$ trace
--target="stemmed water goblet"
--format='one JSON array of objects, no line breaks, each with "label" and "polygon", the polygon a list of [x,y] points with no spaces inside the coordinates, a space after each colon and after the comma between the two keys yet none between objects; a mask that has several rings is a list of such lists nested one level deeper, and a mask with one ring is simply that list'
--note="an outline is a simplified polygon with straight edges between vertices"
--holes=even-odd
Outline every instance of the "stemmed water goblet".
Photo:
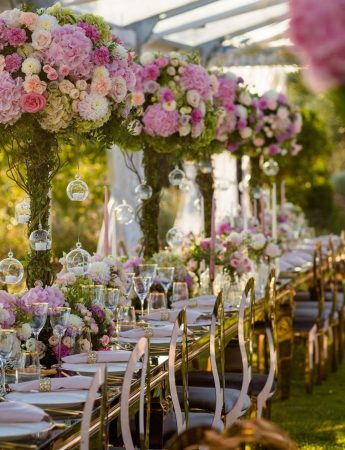
[{"label": "stemmed water goblet", "polygon": [[5,380],[5,368],[4,366],[10,356],[11,356],[13,349],[16,337],[16,329],[0,329],[0,352],[1,374],[1,379],[0,394],[3,395],[6,393]]},{"label": "stemmed water goblet", "polygon": [[48,303],[40,302],[31,302],[30,305],[30,326],[33,332],[35,339],[35,350],[38,354],[38,337],[46,322],[48,310]]},{"label": "stemmed water goblet", "polygon": [[50,321],[53,330],[53,334],[58,338],[58,360],[57,369],[61,368],[61,347],[62,339],[67,329],[69,321],[71,308],[69,307],[49,307]]},{"label": "stemmed water goblet", "polygon": [[139,272],[140,276],[145,277],[150,277],[151,279],[149,286],[149,291],[156,277],[158,264],[140,264],[139,267]]},{"label": "stemmed water goblet", "polygon": [[141,315],[143,318],[144,314],[144,302],[149,292],[151,284],[152,284],[152,278],[149,276],[139,276],[133,278],[133,283],[134,289],[141,303]]},{"label": "stemmed water goblet", "polygon": [[157,275],[158,279],[164,290],[166,302],[167,305],[168,295],[168,291],[171,285],[172,285],[174,274],[175,268],[173,267],[158,267],[157,270]]},{"label": "stemmed water goblet", "polygon": [[104,306],[112,312],[114,317],[117,308],[119,304],[120,294],[120,290],[117,288],[108,288],[106,293]]}]

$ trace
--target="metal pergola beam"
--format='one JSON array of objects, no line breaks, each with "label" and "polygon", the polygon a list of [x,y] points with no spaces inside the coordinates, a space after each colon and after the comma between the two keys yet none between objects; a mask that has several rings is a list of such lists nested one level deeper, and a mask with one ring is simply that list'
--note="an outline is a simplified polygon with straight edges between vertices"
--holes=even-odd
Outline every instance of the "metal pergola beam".
[{"label": "metal pergola beam", "polygon": [[221,13],[211,14],[207,17],[176,26],[164,31],[157,33],[153,33],[152,40],[153,42],[158,38],[177,32],[184,31],[193,28],[198,28],[208,24],[209,23],[231,17],[233,17],[250,12],[253,12],[262,9],[281,4],[286,3],[286,0],[268,0],[263,3],[262,0],[259,0],[254,3],[240,7],[228,10],[226,10]]}]

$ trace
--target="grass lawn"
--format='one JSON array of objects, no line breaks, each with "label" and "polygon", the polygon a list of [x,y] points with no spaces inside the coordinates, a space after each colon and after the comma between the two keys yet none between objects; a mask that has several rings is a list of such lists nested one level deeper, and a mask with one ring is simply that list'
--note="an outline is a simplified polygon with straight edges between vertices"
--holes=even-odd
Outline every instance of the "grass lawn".
[{"label": "grass lawn", "polygon": [[303,372],[302,361],[296,356],[293,362],[293,376],[290,399],[286,401],[274,400],[272,406],[272,420],[288,432],[302,450],[317,450],[321,449],[334,450],[345,449],[345,360],[335,373],[328,372],[328,377],[320,386],[314,385],[313,394],[309,395],[305,393],[303,382]]}]

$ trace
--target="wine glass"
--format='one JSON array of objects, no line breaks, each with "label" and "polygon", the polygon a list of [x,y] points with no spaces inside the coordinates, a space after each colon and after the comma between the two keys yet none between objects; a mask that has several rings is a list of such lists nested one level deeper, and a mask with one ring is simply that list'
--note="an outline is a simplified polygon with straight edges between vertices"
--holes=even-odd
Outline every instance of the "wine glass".
[{"label": "wine glass", "polygon": [[61,368],[61,347],[62,339],[66,331],[68,325],[71,309],[70,307],[49,307],[50,318],[50,322],[53,330],[53,334],[58,338],[58,361],[57,368]]},{"label": "wine glass", "polygon": [[125,274],[125,280],[124,287],[125,291],[124,295],[126,299],[126,304],[128,303],[128,299],[133,287],[133,278],[135,277],[135,273],[133,272],[128,272],[126,273]]},{"label": "wine glass", "polygon": [[150,286],[149,284],[149,289],[150,289],[156,277],[157,271],[157,264],[140,264],[139,267],[139,272],[140,276],[145,277],[150,277],[151,279]]},{"label": "wine glass", "polygon": [[40,378],[40,367],[39,356],[37,352],[22,351],[19,357],[17,372],[17,376],[18,382],[23,382],[28,381],[35,380]]},{"label": "wine glass", "polygon": [[5,382],[5,371],[4,366],[6,362],[11,355],[14,345],[16,337],[16,329],[0,329],[0,352],[1,374],[1,384],[0,389],[1,395],[5,395],[6,391]]},{"label": "wine glass", "polygon": [[119,303],[120,294],[120,290],[117,288],[108,288],[107,290],[107,294],[106,294],[104,306],[112,312],[114,316],[117,307]]},{"label": "wine glass", "polygon": [[133,306],[119,306],[117,309],[116,332],[116,336],[113,340],[115,344],[115,348],[126,349],[127,345],[119,342],[120,333],[135,328],[136,324],[136,320],[135,309]]},{"label": "wine glass", "polygon": [[175,268],[173,267],[158,267],[157,270],[157,276],[161,285],[163,287],[166,299],[166,303],[167,303],[168,295],[168,291],[173,281],[174,274]]},{"label": "wine glass", "polygon": [[144,313],[144,302],[149,292],[151,284],[152,284],[152,278],[149,276],[141,276],[137,277],[133,277],[133,281],[134,289],[141,303],[141,314],[143,317]]},{"label": "wine glass", "polygon": [[174,282],[173,285],[173,292],[172,294],[173,302],[184,301],[182,300],[187,300],[189,296],[188,290],[188,286],[186,282]]},{"label": "wine glass", "polygon": [[48,303],[32,302],[30,305],[30,325],[34,335],[35,339],[35,349],[38,353],[38,337],[46,322],[48,310]]}]

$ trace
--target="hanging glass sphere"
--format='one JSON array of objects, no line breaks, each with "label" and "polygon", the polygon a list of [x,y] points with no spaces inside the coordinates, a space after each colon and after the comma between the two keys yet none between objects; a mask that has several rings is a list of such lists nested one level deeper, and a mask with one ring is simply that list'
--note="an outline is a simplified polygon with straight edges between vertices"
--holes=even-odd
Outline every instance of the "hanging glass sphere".
[{"label": "hanging glass sphere", "polygon": [[88,185],[82,180],[79,174],[77,174],[74,180],[69,183],[66,189],[67,195],[70,200],[75,201],[83,201],[88,197],[89,191]]},{"label": "hanging glass sphere", "polygon": [[193,183],[189,180],[186,178],[184,178],[181,182],[179,186],[179,189],[184,192],[190,192],[192,188]]},{"label": "hanging glass sphere", "polygon": [[205,160],[198,163],[199,170],[204,174],[207,174],[212,173],[212,166],[211,161]]},{"label": "hanging glass sphere", "polygon": [[30,206],[30,200],[29,198],[25,198],[20,202],[16,204],[15,209],[15,214],[16,220],[18,224],[25,224],[29,222],[31,213]]},{"label": "hanging glass sphere", "polygon": [[184,179],[185,177],[185,173],[180,169],[179,169],[177,165],[176,165],[174,169],[169,173],[168,178],[171,185],[175,186],[179,186]]},{"label": "hanging glass sphere", "polygon": [[279,164],[273,159],[269,159],[263,163],[262,169],[265,174],[266,175],[270,177],[272,176],[272,177],[277,175],[279,171]]},{"label": "hanging glass sphere", "polygon": [[136,195],[139,200],[147,200],[151,198],[153,190],[152,190],[151,186],[149,186],[144,180],[144,182],[136,186],[135,191],[134,191]]},{"label": "hanging glass sphere", "polygon": [[135,218],[135,214],[134,210],[131,206],[127,204],[125,200],[123,200],[122,203],[115,208],[115,217],[117,221],[121,224],[127,225],[131,223],[134,219]]},{"label": "hanging glass sphere", "polygon": [[81,276],[85,275],[88,271],[90,266],[91,260],[91,256],[86,250],[82,249],[82,246],[80,242],[76,242],[76,248],[71,251],[67,254],[65,262],[67,271],[72,273],[77,276]]},{"label": "hanging glass sphere", "polygon": [[30,246],[33,250],[38,251],[45,251],[50,249],[51,247],[51,239],[48,231],[42,229],[42,225],[40,223],[39,226],[38,230],[35,230],[31,233],[29,238]]},{"label": "hanging glass sphere", "polygon": [[182,231],[177,228],[172,228],[167,232],[166,236],[166,240],[169,246],[172,248],[178,247],[182,245],[184,240],[184,235]]},{"label": "hanging glass sphere", "polygon": [[8,254],[8,258],[3,259],[0,263],[0,282],[4,284],[13,284],[11,285],[17,284],[21,281],[24,275],[24,268],[20,261],[14,258],[13,257],[13,253],[10,251]]}]

